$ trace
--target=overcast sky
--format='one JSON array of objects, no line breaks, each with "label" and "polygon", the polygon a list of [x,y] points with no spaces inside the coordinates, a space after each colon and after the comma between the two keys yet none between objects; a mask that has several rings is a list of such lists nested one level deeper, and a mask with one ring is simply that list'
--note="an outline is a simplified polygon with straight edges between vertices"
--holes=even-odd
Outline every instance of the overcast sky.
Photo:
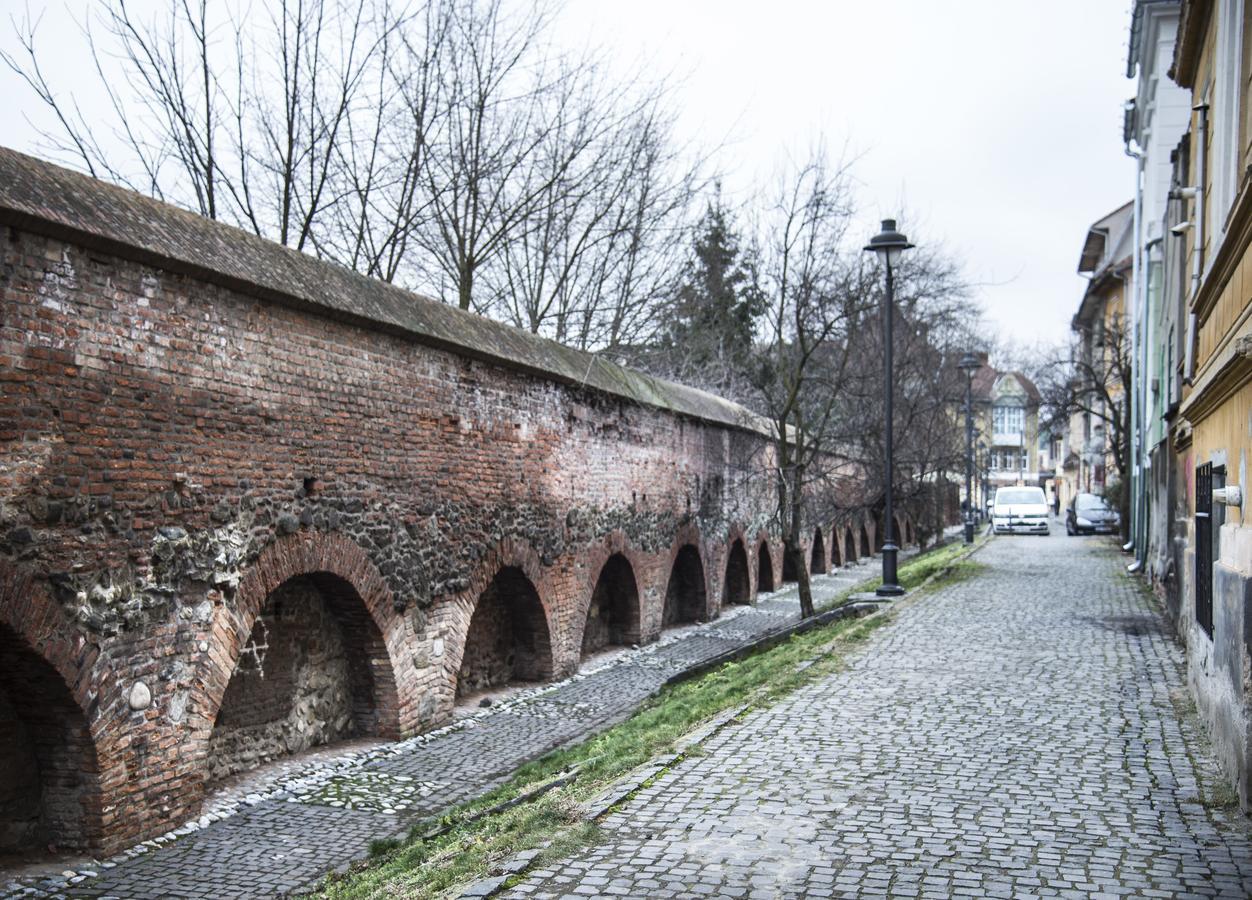
[{"label": "overcast sky", "polygon": [[863,210],[871,221],[908,209],[914,220],[899,223],[912,239],[940,241],[963,259],[994,328],[1020,344],[1064,339],[1085,284],[1075,271],[1087,226],[1131,197],[1134,165],[1123,153],[1121,106],[1135,92],[1125,73],[1131,4],[1125,0],[944,0],[895,0],[891,3],[710,0],[573,0],[560,24],[568,39],[612,46],[625,60],[644,60],[681,78],[680,93],[694,133],[732,140],[721,161],[739,186],[767,178],[781,150],[804,147],[820,133],[835,150],[847,143],[859,156],[855,167]]},{"label": "overcast sky", "polygon": [[[732,193],[741,194],[768,180],[782,153],[802,151],[821,136],[834,151],[846,145],[857,157],[855,168],[868,239],[878,218],[910,212],[900,226],[916,241],[940,242],[960,257],[995,330],[1021,345],[1064,339],[1084,286],[1075,270],[1086,227],[1131,197],[1134,171],[1121,142],[1121,103],[1134,92],[1124,73],[1131,4],[1126,0],[1056,0],[1045,4],[1015,0],[897,0],[893,2],[772,0],[569,0],[556,26],[560,42],[601,46],[623,67],[640,66],[671,78],[684,113],[684,130],[707,145],[724,144],[718,161]],[[19,116],[0,115],[0,144],[37,153],[34,135]],[[40,112],[32,95],[6,70],[0,72],[5,111]],[[75,49],[54,68],[58,83],[94,77]],[[1,0],[0,47],[13,48],[8,16],[24,8],[26,0]],[[52,3],[41,34],[52,35],[65,13]]]}]

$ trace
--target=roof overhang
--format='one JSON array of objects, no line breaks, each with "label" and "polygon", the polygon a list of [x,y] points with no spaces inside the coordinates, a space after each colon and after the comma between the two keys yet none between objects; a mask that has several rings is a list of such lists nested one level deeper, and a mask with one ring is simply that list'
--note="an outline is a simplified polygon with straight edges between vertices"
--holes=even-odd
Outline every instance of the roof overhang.
[{"label": "roof overhang", "polygon": [[1144,45],[1150,23],[1148,14],[1155,8],[1160,9],[1167,8],[1178,9],[1181,0],[1137,0],[1133,8],[1127,61],[1126,78],[1135,78],[1137,64]]},{"label": "roof overhang", "polygon": [[1213,0],[1183,0],[1181,10],[1178,38],[1175,44],[1174,55],[1169,75],[1181,87],[1192,89],[1195,87],[1195,77],[1203,41],[1214,7]]}]

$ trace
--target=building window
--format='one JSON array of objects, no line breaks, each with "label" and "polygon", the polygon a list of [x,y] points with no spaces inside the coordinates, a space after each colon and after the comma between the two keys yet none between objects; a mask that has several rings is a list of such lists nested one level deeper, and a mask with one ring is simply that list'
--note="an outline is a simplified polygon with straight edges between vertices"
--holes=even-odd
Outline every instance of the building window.
[{"label": "building window", "polygon": [[1213,468],[1210,462],[1197,467],[1195,474],[1196,491],[1194,528],[1195,532],[1195,619],[1209,637],[1213,636],[1212,583],[1213,575],[1213,519],[1212,512]]},{"label": "building window", "polygon": [[993,418],[994,432],[998,434],[1012,434],[1021,433],[1024,429],[1024,409],[1020,407],[996,406],[993,410]]}]

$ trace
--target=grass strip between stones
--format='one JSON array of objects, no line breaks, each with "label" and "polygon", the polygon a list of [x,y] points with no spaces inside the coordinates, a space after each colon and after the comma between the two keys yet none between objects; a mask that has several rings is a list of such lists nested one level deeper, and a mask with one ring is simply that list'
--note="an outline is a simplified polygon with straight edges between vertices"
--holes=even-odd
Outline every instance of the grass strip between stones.
[{"label": "grass strip between stones", "polygon": [[[597,840],[601,827],[585,818],[584,804],[654,758],[674,751],[680,739],[722,712],[739,707],[735,720],[845,666],[846,657],[891,617],[890,607],[868,617],[842,620],[792,636],[778,644],[688,680],[665,687],[626,720],[571,747],[554,751],[518,769],[508,782],[436,819],[416,824],[405,841],[377,841],[371,848],[371,859],[325,879],[317,893],[326,898],[435,897],[453,896],[470,881],[501,873],[501,866],[521,851],[534,850],[525,868],[568,856]],[[973,551],[958,543],[938,547],[900,566],[900,581],[909,589],[927,591],[972,576],[981,566],[966,558]],[[881,582],[875,578],[848,589],[822,608],[829,609],[845,603],[853,593],[870,590]],[[687,755],[701,752],[697,744],[681,751]]]}]

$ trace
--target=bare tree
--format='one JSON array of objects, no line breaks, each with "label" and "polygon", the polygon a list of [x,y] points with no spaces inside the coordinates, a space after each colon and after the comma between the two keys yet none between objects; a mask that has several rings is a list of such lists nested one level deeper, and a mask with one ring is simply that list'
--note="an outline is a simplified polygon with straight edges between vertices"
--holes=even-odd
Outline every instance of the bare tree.
[{"label": "bare tree", "polygon": [[452,18],[447,8],[427,6],[394,29],[386,32],[370,75],[376,82],[363,95],[377,99],[373,104],[362,104],[343,122],[347,138],[339,144],[337,197],[328,214],[326,225],[314,238],[317,252],[359,272],[387,281],[421,282],[425,269],[411,258],[417,233],[429,220],[429,198],[424,186],[428,143],[445,108],[437,88],[437,76]]},{"label": "bare tree", "polygon": [[1120,511],[1124,538],[1129,536],[1130,496],[1126,486],[1130,460],[1130,406],[1128,400],[1132,374],[1132,360],[1130,338],[1124,318],[1116,312],[1093,324],[1094,333],[1076,335],[1069,346],[1055,350],[1050,361],[1039,369],[1035,379],[1041,395],[1041,421],[1045,427],[1054,430],[1066,430],[1071,416],[1077,414],[1095,425],[1101,425],[1105,438],[1096,449],[1102,464],[1110,457],[1118,477],[1116,482],[1105,489]]},{"label": "bare tree", "polygon": [[807,530],[806,501],[816,485],[836,475],[829,452],[839,426],[837,386],[853,364],[853,335],[871,309],[872,297],[865,289],[865,268],[845,244],[853,211],[846,167],[831,163],[822,147],[817,149],[804,162],[788,166],[774,197],[756,226],[759,288],[764,304],[764,339],[752,376],[761,412],[771,421],[774,434],[778,519],[785,553],[798,578],[802,616],[811,616],[814,611],[809,574],[801,544]]},{"label": "bare tree", "polygon": [[[499,264],[488,274],[504,320],[581,349],[614,349],[649,338],[657,323],[653,312],[677,265],[672,243],[685,224],[697,180],[696,169],[686,162],[673,134],[673,117],[660,90],[640,85],[638,102],[626,108],[605,96],[595,68],[589,65],[550,99],[561,109],[553,112],[540,163],[551,175],[514,239],[505,244]],[[589,131],[597,135],[579,154],[572,145],[582,142]]]},{"label": "bare tree", "polygon": [[345,144],[359,136],[347,125],[355,113],[382,105],[379,74],[386,69],[394,35],[409,14],[379,0],[280,0],[254,15],[232,3],[203,0],[171,0],[163,14],[146,20],[124,0],[107,0],[89,13],[81,25],[109,105],[110,128],[85,113],[71,95],[64,99],[49,82],[37,51],[38,20],[28,16],[14,23],[23,57],[4,56],[5,63],[22,77],[54,115],[58,131],[43,134],[52,151],[94,174],[232,223],[299,249],[308,247],[340,193],[343,161],[355,155]]},{"label": "bare tree", "polygon": [[530,4],[521,15],[508,16],[503,0],[447,0],[451,22],[437,78],[444,111],[428,141],[422,175],[430,202],[430,226],[420,232],[421,245],[445,282],[450,282],[461,309],[475,308],[475,282],[481,272],[499,259],[507,246],[528,228],[533,211],[552,202],[552,186],[570,176],[573,164],[593,147],[599,134],[595,117],[575,116],[563,126],[561,141],[549,140],[551,128],[545,101],[576,77],[579,69],[567,67],[568,60],[544,56],[549,52],[540,40],[550,12],[540,2]]}]

